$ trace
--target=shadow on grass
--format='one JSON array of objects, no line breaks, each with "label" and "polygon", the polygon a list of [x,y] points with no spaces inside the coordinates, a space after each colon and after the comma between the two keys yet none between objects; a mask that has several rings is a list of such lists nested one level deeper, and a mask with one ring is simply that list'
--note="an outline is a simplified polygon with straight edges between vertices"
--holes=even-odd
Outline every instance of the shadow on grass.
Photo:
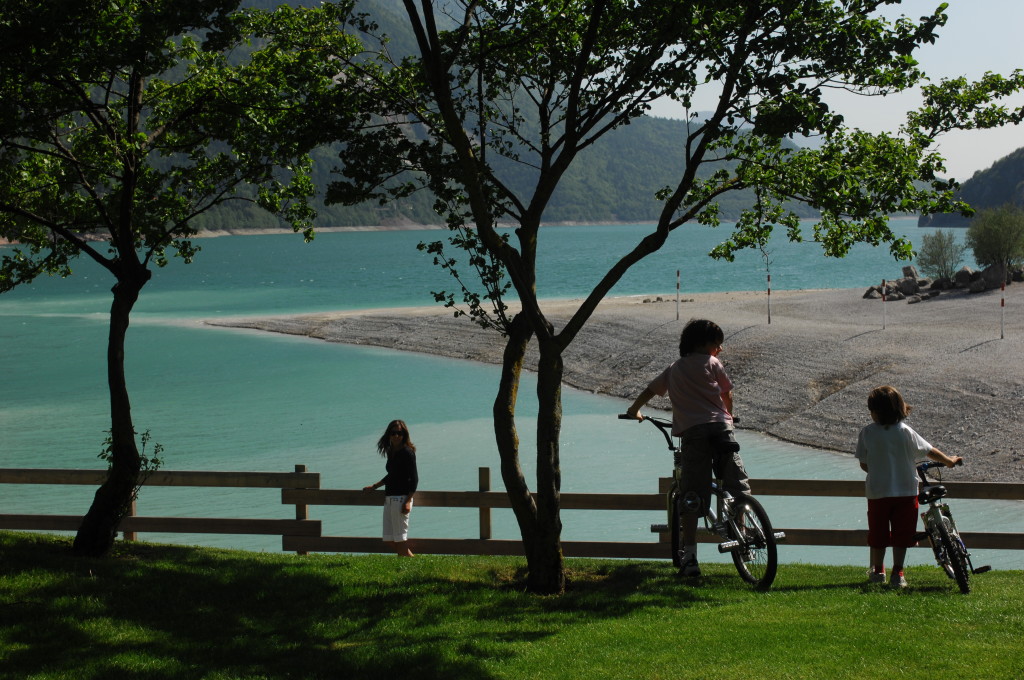
[{"label": "shadow on grass", "polygon": [[[567,561],[568,589],[562,597],[541,597],[523,593],[523,561],[512,558],[451,558],[436,556],[404,560],[388,555],[357,556],[244,553],[175,546],[119,543],[111,558],[81,559],[70,552],[70,539],[0,532],[0,678],[136,678],[145,680],[207,678],[341,678],[354,679],[412,675],[417,678],[493,678],[503,662],[515,659],[530,643],[545,640],[577,625],[621,618],[651,608],[700,610],[756,601],[763,596],[741,580],[729,564],[710,564],[700,579],[682,578],[664,562]],[[866,584],[849,582],[848,578],[774,587],[771,593],[861,588]],[[934,585],[923,581],[911,593]]]},{"label": "shadow on grass", "polygon": [[[464,649],[456,653],[442,630],[432,631],[427,622],[442,612],[430,606],[432,589],[414,580],[396,588],[350,587],[330,571],[344,565],[344,557],[305,564],[291,556],[254,556],[170,546],[119,545],[114,556],[100,560],[73,557],[67,545],[47,540],[14,551],[0,536],[0,585],[0,608],[0,679],[33,677],[174,679],[195,678],[364,678],[395,677],[415,669],[418,678],[491,677],[475,657],[473,637],[462,638]],[[409,593],[419,590],[426,594],[420,602]]]},{"label": "shadow on grass", "polygon": [[[439,556],[402,560],[392,556],[294,555],[233,552],[165,545],[118,543],[110,557],[95,560],[72,555],[69,538],[0,532],[0,679],[33,677],[174,679],[201,678],[375,678],[406,675],[415,668],[415,678],[492,677],[495,665],[514,657],[524,646],[582,622],[620,617],[648,607],[680,608],[716,600],[702,584],[725,587],[725,576],[709,575],[699,581],[678,578],[675,570],[661,563],[569,564],[569,588],[563,597],[539,597],[524,593],[522,560],[481,558],[471,566]],[[737,589],[748,590],[734,574],[730,579]]]}]

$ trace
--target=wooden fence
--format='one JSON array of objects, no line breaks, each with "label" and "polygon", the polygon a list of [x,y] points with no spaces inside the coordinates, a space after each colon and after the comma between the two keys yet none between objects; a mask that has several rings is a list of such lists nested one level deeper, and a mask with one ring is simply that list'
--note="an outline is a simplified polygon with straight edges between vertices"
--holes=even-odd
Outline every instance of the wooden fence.
[{"label": "wooden fence", "polygon": [[[319,536],[322,532],[321,521],[308,519],[308,509],[297,503],[294,520],[278,519],[136,516],[134,511],[124,518],[119,527],[128,541],[134,539],[139,532],[235,534],[251,534],[309,536]],[[320,474],[307,472],[305,465],[295,465],[295,472],[158,471],[151,474],[145,481],[145,487],[167,486],[188,487],[279,489],[295,487],[316,490],[320,485]],[[0,469],[0,484],[90,485],[98,487],[106,478],[107,470],[31,469]],[[77,531],[83,519],[80,515],[0,514],[0,529],[45,530]]]},{"label": "wooden fence", "polygon": [[[175,486],[280,489],[282,504],[295,506],[295,520],[127,516],[119,527],[129,540],[139,532],[246,534],[281,535],[283,551],[381,553],[390,550],[378,536],[356,537],[323,535],[321,521],[309,519],[309,506],[381,506],[382,493],[345,489],[321,489],[319,473],[306,472],[305,466],[297,465],[294,472],[215,472],[159,471],[147,478],[145,486]],[[478,491],[416,491],[416,506],[476,509],[479,517],[479,530],[477,538],[451,539],[413,537],[416,552],[428,554],[522,555],[522,543],[517,539],[494,539],[491,535],[491,510],[511,507],[506,492],[491,490],[489,467],[480,469]],[[658,493],[636,494],[562,493],[561,506],[564,510],[664,511],[664,494],[671,480],[660,479]],[[863,497],[863,481],[757,479],[750,481],[758,496]],[[571,557],[666,558],[667,537],[663,532],[658,539],[644,542],[562,541],[564,555]],[[101,484],[106,471],[0,469],[0,484]],[[828,546],[865,546],[867,529],[826,529],[774,527],[785,532],[787,545]],[[1024,483],[946,482],[950,499],[955,499],[1024,500]],[[0,514],[0,529],[77,531],[81,515]],[[1024,550],[1024,533],[963,531],[964,540],[970,548]],[[701,534],[701,541],[714,542],[718,538]]]},{"label": "wooden fence", "polygon": [[[523,555],[523,549],[520,540],[500,540],[491,538],[491,510],[495,508],[511,508],[506,492],[490,490],[490,469],[480,468],[478,491],[417,491],[415,497],[416,506],[479,509],[479,538],[451,539],[411,538],[415,551],[426,554]],[[672,480],[663,477],[659,482],[659,493],[643,494],[561,493],[561,509],[569,510],[665,511],[665,494]],[[864,481],[755,479],[750,482],[758,496],[844,497],[864,497]],[[564,555],[571,557],[662,558],[668,557],[667,533],[662,533],[658,540],[642,542],[562,541]],[[383,552],[389,550],[378,537],[297,536],[283,538],[283,550],[317,552]],[[357,490],[311,489],[282,490],[282,502],[306,505],[381,505],[380,495]],[[786,533],[786,545],[829,546],[866,546],[867,529],[821,529],[773,527]],[[948,482],[949,497],[997,500],[1024,500],[1024,484],[1006,483]],[[969,532],[961,532],[970,549],[1024,549],[1024,533],[988,532]],[[698,536],[702,542],[718,542],[718,538],[702,532]]]}]

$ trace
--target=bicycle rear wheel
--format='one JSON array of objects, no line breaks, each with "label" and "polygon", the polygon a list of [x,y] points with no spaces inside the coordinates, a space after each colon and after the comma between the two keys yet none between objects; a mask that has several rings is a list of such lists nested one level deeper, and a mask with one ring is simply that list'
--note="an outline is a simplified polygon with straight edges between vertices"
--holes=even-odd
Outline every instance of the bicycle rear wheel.
[{"label": "bicycle rear wheel", "polygon": [[946,560],[947,572],[952,571],[952,577],[956,582],[962,594],[970,593],[970,573],[966,548],[956,529],[952,526],[952,522],[947,517],[943,516],[940,522],[935,522],[935,528]]},{"label": "bicycle rear wheel", "polygon": [[[771,523],[762,505],[755,498],[747,496],[738,496],[733,502],[733,520],[740,534],[729,536],[740,543],[740,547],[732,551],[733,561],[741,578],[761,590],[767,590],[774,581],[777,571],[777,546]],[[730,522],[729,533],[734,534],[733,525]]]}]

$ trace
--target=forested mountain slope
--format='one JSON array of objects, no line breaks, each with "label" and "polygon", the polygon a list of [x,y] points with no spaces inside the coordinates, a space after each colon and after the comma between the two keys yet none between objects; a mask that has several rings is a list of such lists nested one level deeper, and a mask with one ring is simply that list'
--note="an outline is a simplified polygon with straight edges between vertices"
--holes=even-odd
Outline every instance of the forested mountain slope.
[{"label": "forested mountain slope", "polygon": [[[987,169],[976,173],[968,180],[963,183],[957,195],[978,210],[1010,204],[1024,207],[1024,148],[1020,148],[999,160]],[[940,214],[921,217],[918,225],[922,227],[968,227],[971,221],[958,214]]]}]

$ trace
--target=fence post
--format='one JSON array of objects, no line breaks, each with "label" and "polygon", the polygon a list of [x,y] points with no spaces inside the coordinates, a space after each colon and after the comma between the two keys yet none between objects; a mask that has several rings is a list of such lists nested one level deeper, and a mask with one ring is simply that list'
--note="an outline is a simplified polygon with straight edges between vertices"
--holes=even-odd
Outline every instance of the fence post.
[{"label": "fence post", "polygon": [[[131,502],[126,517],[132,517],[137,515],[137,499],[133,498]],[[138,540],[137,532],[131,531],[123,531],[123,540],[128,541],[134,541]]]},{"label": "fence post", "polygon": [[[675,479],[667,477],[658,477],[658,494],[661,495],[667,496]],[[669,531],[659,534],[659,543],[669,543],[671,540],[671,535]],[[668,513],[668,511],[666,507],[666,517]]]},{"label": "fence post", "polygon": [[[479,509],[479,520],[480,540],[491,540],[491,508],[481,506]],[[490,469],[482,466],[479,470],[479,492],[490,492]]]},{"label": "fence post", "polygon": [[[295,504],[295,516],[296,520],[309,520],[309,509],[307,504]],[[307,472],[307,466],[303,464],[295,464],[295,473],[302,473]],[[296,551],[296,555],[307,555],[308,551]]]}]

